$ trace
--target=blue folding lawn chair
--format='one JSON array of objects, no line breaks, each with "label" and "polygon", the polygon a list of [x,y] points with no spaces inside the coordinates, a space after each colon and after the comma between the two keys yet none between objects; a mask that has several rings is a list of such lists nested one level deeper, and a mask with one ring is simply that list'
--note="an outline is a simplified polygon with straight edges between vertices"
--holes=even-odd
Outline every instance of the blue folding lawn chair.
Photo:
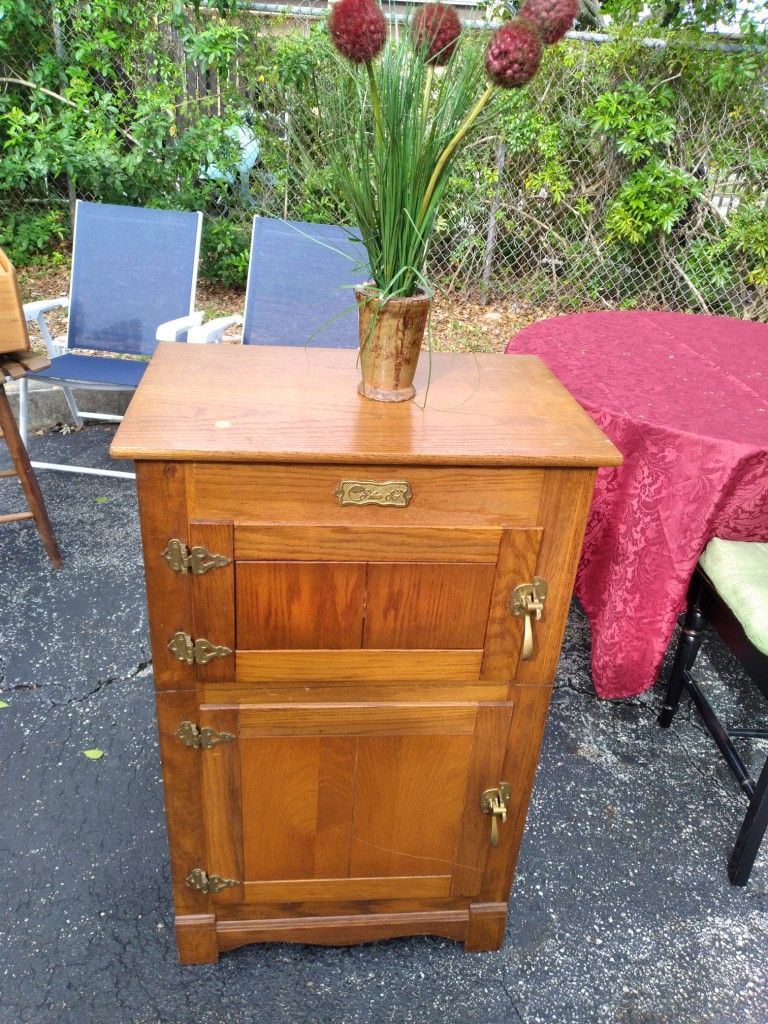
[{"label": "blue folding lawn chair", "polygon": [[366,251],[361,241],[351,236],[350,230],[339,226],[270,219],[256,216],[253,225],[244,317],[232,316],[218,318],[190,331],[189,342],[207,343],[220,341],[226,328],[243,324],[243,344],[358,348],[358,321],[353,286],[365,282],[370,276]]},{"label": "blue folding lawn chair", "polygon": [[[159,340],[182,340],[189,330],[202,322],[203,314],[194,312],[195,295],[202,220],[201,213],[101,204],[78,201],[76,206],[70,296],[24,304],[26,321],[37,321],[52,361],[51,368],[22,378],[20,385],[20,432],[26,444],[28,415],[28,379],[47,380],[61,385],[76,426],[82,426],[83,418],[118,422],[122,416],[79,410],[72,389],[131,391],[138,386],[148,362],[118,357],[125,354],[151,356]],[[134,473],[32,461],[33,467],[133,479]],[[52,338],[44,317],[48,311],[69,307],[66,337]],[[72,350],[87,350],[116,354],[107,356],[78,353]]]}]

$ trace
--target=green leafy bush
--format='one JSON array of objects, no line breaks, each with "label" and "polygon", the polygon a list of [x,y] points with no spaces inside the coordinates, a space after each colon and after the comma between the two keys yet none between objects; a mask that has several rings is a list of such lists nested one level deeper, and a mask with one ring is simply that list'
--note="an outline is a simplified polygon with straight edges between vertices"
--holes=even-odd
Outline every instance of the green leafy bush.
[{"label": "green leafy bush", "polygon": [[245,224],[223,218],[207,220],[204,226],[201,247],[200,274],[211,282],[219,282],[230,287],[244,286],[247,280],[250,241],[249,232]]}]

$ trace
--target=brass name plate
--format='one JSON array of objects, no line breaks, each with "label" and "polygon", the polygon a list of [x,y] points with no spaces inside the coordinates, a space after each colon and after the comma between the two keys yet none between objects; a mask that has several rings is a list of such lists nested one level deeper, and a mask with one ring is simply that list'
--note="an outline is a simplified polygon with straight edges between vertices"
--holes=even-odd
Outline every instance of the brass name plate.
[{"label": "brass name plate", "polygon": [[404,480],[382,481],[342,480],[335,492],[340,506],[353,505],[360,506],[373,504],[382,506],[405,507],[409,504],[412,495],[412,489],[410,483]]}]

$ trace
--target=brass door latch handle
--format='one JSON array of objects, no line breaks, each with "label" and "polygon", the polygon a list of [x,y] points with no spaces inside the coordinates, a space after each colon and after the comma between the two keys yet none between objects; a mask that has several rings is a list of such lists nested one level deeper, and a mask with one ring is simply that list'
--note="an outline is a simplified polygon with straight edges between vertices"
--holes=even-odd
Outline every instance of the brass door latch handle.
[{"label": "brass door latch handle", "polygon": [[510,610],[513,616],[524,618],[524,632],[522,654],[522,660],[529,660],[533,653],[533,631],[532,620],[541,621],[544,604],[546,600],[548,588],[547,582],[543,578],[534,576],[532,583],[521,584],[515,587],[510,598]]},{"label": "brass door latch handle", "polygon": [[506,782],[500,782],[497,788],[488,789],[483,792],[480,802],[480,809],[482,813],[491,816],[491,823],[490,846],[494,848],[499,846],[499,819],[502,823],[506,822],[511,792],[510,784]]}]

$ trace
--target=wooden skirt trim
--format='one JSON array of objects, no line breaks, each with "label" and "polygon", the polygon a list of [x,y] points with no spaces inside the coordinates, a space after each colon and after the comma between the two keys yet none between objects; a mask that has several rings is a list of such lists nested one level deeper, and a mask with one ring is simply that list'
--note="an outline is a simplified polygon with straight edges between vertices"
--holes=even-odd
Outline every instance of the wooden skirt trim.
[{"label": "wooden skirt trim", "polygon": [[332,945],[350,945],[403,936],[430,934],[461,941],[466,937],[469,920],[469,910],[456,910],[382,914],[351,915],[342,917],[317,917],[243,921],[225,921],[216,923],[216,936],[220,951],[230,950],[251,942],[290,942]]}]

